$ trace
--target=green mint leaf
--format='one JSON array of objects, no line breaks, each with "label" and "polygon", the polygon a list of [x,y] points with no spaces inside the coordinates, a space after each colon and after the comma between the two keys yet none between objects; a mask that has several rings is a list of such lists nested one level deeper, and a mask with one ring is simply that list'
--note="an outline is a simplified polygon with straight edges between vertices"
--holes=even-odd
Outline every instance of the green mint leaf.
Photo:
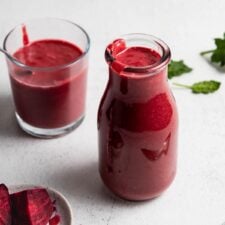
[{"label": "green mint leaf", "polygon": [[211,56],[211,61],[216,63],[220,63],[220,65],[221,67],[225,65],[225,48],[223,49],[219,49],[215,50],[213,54]]},{"label": "green mint leaf", "polygon": [[211,62],[218,63],[219,63],[221,67],[225,65],[225,34],[224,32],[223,39],[221,38],[215,38],[214,40],[216,47],[217,48],[212,50],[206,51],[204,51],[200,53],[203,56],[207,54],[211,53]]},{"label": "green mint leaf", "polygon": [[200,93],[205,94],[212,93],[216,91],[220,88],[221,83],[217,81],[211,80],[209,81],[203,81],[195,83],[191,85],[186,85],[182,84],[174,83],[173,84],[180,87],[191,89],[193,93],[198,94]]},{"label": "green mint leaf", "polygon": [[168,66],[168,78],[170,79],[177,76],[181,76],[182,74],[187,73],[192,71],[192,68],[191,68],[186,65],[185,64],[183,60],[177,61],[171,60],[170,64]]},{"label": "green mint leaf", "polygon": [[201,93],[205,94],[212,93],[218,90],[221,84],[220,82],[212,80],[208,81],[204,81],[196,83],[192,85],[192,89],[191,87],[193,93]]}]

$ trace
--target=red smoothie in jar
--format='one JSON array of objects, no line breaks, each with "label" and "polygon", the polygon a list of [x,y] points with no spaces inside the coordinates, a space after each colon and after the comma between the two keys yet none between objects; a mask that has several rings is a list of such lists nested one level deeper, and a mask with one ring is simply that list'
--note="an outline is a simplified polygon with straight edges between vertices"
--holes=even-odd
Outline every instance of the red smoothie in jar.
[{"label": "red smoothie in jar", "polygon": [[[176,172],[177,144],[177,136],[178,118],[175,101],[167,82],[167,65],[170,59],[170,50],[159,49],[164,47],[163,45],[158,45],[156,41],[150,40],[160,51],[143,45],[126,46],[127,40],[116,40],[106,48],[106,59],[109,65],[109,80],[104,94],[99,107],[98,116],[99,148],[99,168],[102,179],[106,186],[113,192],[123,198],[131,200],[144,200],[153,198],[159,196],[171,183],[174,178]],[[138,36],[138,38],[133,34],[132,40],[139,40],[147,37]]]},{"label": "red smoothie in jar", "polygon": [[85,62],[81,60],[77,62],[81,57],[83,53],[79,47],[66,41],[62,40],[46,39],[48,40],[40,40],[29,43],[26,40],[26,45],[16,51],[13,55],[16,59],[28,67],[24,69],[13,64],[11,65],[10,76],[12,89],[16,108],[16,112],[23,121],[32,126],[39,128],[44,128],[48,129],[64,127],[83,117],[85,108],[85,95],[86,83],[87,67]]}]

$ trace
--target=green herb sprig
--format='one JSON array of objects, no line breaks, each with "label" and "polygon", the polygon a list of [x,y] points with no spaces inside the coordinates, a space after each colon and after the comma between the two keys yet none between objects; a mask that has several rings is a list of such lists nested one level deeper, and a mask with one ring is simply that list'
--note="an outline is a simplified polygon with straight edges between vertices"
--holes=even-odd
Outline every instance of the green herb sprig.
[{"label": "green herb sprig", "polygon": [[211,62],[218,63],[219,63],[221,67],[225,65],[225,34],[224,32],[223,38],[215,38],[214,40],[216,47],[215,49],[211,50],[204,51],[199,54],[203,56],[205,55],[210,54],[211,54]]},{"label": "green herb sprig", "polygon": [[180,76],[185,73],[188,73],[192,71],[192,68],[191,68],[185,64],[183,60],[177,61],[171,60],[170,64],[168,66],[168,78],[171,79],[174,77]]},{"label": "green herb sprig", "polygon": [[216,91],[220,88],[221,83],[217,81],[211,80],[209,81],[203,81],[195,83],[191,85],[186,85],[177,83],[173,83],[174,85],[185,88],[191,89],[193,93],[197,94],[201,93],[206,94],[212,93]]}]

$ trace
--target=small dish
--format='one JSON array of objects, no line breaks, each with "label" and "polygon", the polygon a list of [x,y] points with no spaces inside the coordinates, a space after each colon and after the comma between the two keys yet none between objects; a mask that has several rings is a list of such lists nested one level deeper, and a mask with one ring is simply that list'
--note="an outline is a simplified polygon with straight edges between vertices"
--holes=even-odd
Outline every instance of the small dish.
[{"label": "small dish", "polygon": [[9,192],[10,194],[12,193],[19,192],[25,190],[37,188],[45,188],[48,192],[50,196],[51,199],[57,203],[55,203],[57,211],[57,212],[60,216],[60,224],[58,225],[72,225],[72,210],[70,205],[67,199],[59,192],[54,189],[48,187],[32,185],[11,185],[7,188],[9,188]]}]

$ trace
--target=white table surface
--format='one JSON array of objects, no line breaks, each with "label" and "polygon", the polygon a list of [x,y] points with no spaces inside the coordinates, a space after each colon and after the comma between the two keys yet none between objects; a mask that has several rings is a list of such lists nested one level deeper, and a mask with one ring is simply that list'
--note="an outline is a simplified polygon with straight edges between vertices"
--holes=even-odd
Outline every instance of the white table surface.
[{"label": "white table surface", "polygon": [[[0,54],[0,183],[11,184],[38,184],[50,186],[62,192],[69,200],[73,208],[74,218],[74,225],[222,225],[225,221],[225,72],[220,72],[199,56],[199,52],[214,47],[213,38],[222,35],[225,30],[225,0],[219,0],[170,0],[141,0],[137,1],[127,0],[115,0],[111,1],[103,0],[40,0],[36,1],[26,0],[0,0],[0,42],[2,43],[5,35],[13,26],[28,19],[47,16],[65,18],[73,21],[83,26],[91,37],[91,49],[86,118],[81,126],[70,134],[61,138],[49,140],[43,140],[32,138],[21,131],[18,127],[14,117],[11,93],[4,56]],[[132,32],[140,32],[153,34],[163,39],[171,48],[174,59],[184,59],[186,63],[195,69],[192,73],[173,80],[185,83],[191,83],[201,80],[215,79],[223,82],[221,89],[213,95],[194,95],[190,91],[172,88],[176,98],[180,116],[178,173],[173,184],[161,197],[151,201],[136,203],[129,202],[118,199],[105,190],[98,175],[97,162],[98,158],[96,116],[98,105],[107,81],[108,75],[107,67],[103,57],[104,50],[107,43],[122,34]]]}]

